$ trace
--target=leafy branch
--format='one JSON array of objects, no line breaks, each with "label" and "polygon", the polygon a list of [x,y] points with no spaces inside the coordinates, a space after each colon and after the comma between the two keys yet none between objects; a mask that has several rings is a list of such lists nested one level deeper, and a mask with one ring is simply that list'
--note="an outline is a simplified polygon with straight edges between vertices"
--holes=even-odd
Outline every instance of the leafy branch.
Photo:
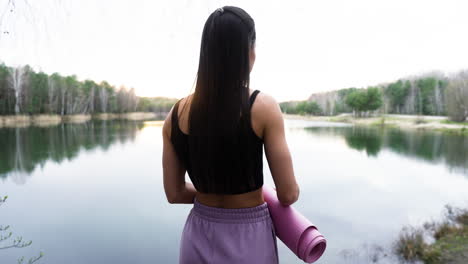
[{"label": "leafy branch", "polygon": [[16,263],[20,264],[31,264],[36,262],[44,256],[44,253],[42,252],[40,252],[39,256],[30,258],[26,263],[24,261],[24,257],[21,257],[21,258],[17,260],[19,261]]},{"label": "leafy branch", "polygon": [[[30,246],[32,243],[32,241],[24,241],[22,237],[21,236],[14,239],[12,244],[4,246],[0,246],[0,250],[12,248],[22,248]],[[11,227],[9,225],[5,226],[0,226],[0,243],[6,241],[12,237],[13,233],[14,232],[8,231]],[[32,264],[36,262],[41,259],[44,255],[44,254],[42,251],[38,256],[30,258],[26,263],[24,257],[19,258],[17,263],[20,264]],[[0,195],[0,207],[7,200],[8,196],[4,196],[3,199]],[[7,232],[9,233],[5,235],[6,231]]]},{"label": "leafy branch", "polygon": [[[13,240],[13,244],[6,246],[0,247],[0,250],[4,249],[13,248],[23,248],[28,246],[32,244],[32,241],[23,241],[23,238],[21,237],[17,237],[17,238]],[[9,234],[4,238],[6,239],[1,239],[0,241],[5,240],[11,237],[12,233],[13,232],[9,232]]]}]

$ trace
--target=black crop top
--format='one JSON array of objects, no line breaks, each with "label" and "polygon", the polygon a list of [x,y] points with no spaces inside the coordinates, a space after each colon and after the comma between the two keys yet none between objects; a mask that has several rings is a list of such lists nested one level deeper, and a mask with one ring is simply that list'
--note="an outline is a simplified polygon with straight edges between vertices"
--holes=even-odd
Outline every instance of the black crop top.
[{"label": "black crop top", "polygon": [[[196,162],[204,158],[199,155],[194,155],[190,153],[198,153],[190,143],[190,138],[193,135],[188,135],[182,132],[178,123],[178,108],[180,100],[174,106],[172,114],[171,141],[175,149],[176,154],[184,166],[194,186],[199,192],[221,194],[241,194],[259,189],[263,184],[263,140],[256,135],[252,128],[250,114],[247,117],[245,129],[240,128],[234,140],[227,141],[226,145],[220,146],[216,146],[217,151],[214,162],[208,166],[202,166],[203,162]],[[250,97],[250,110],[259,91],[255,90]]]}]

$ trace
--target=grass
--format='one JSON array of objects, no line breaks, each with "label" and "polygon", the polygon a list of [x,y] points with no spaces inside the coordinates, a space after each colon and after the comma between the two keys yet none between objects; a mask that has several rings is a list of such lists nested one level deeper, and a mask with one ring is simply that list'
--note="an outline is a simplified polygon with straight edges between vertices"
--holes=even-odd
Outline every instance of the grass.
[{"label": "grass", "polygon": [[355,117],[347,116],[333,116],[329,118],[329,121],[334,122],[340,122],[347,123],[351,123],[354,118]]},{"label": "grass", "polygon": [[448,124],[463,125],[468,126],[468,121],[462,122],[460,122],[452,121],[448,119],[447,120],[443,120],[440,122],[444,124]]},{"label": "grass", "polygon": [[377,120],[371,123],[372,126],[379,126],[384,127],[386,124],[386,118],[382,116],[383,117],[381,117]]},{"label": "grass", "polygon": [[396,124],[392,122],[388,122],[388,121],[395,120],[384,116],[381,116],[381,117],[370,123],[369,125],[374,127],[389,128],[397,128],[400,127]]},{"label": "grass", "polygon": [[454,128],[439,128],[433,129],[436,131],[446,133],[457,135],[459,135],[468,136],[468,128],[463,127],[458,129]]},{"label": "grass", "polygon": [[405,227],[400,233],[398,238],[394,246],[394,253],[406,261],[410,261],[421,260],[425,255],[428,246],[424,240],[424,231],[421,229],[417,229],[410,227]]},{"label": "grass", "polygon": [[417,125],[420,124],[425,124],[429,122],[423,118],[424,117],[419,116],[415,118],[413,122],[415,122],[413,123]]},{"label": "grass", "polygon": [[[468,263],[468,209],[463,209],[446,206],[444,220],[440,222],[431,222],[424,224],[424,228],[407,227],[403,229],[394,245],[394,253],[402,259],[409,262],[421,261],[427,264],[440,264],[444,263],[457,264]],[[428,244],[425,240],[426,235],[432,236],[436,242]]]},{"label": "grass", "polygon": [[443,263],[468,263],[468,227],[463,228],[458,228],[448,232],[438,239],[434,244],[430,245],[428,249],[426,254],[423,259],[426,263],[430,264]]}]

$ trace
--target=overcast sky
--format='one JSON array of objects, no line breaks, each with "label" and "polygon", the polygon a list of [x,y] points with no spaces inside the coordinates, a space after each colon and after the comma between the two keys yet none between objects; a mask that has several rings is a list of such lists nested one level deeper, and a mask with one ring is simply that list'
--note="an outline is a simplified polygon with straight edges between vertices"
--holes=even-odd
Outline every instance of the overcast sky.
[{"label": "overcast sky", "polygon": [[379,1],[375,0],[279,1],[194,1],[80,0],[13,0],[14,7],[8,0],[0,0],[0,61],[12,66],[28,64],[47,73],[58,72],[64,75],[76,74],[80,80],[89,78],[99,82],[103,79],[117,86],[123,85],[136,88],[137,95],[183,97],[191,91],[196,76],[202,28],[209,14],[219,7],[225,5],[235,5],[244,9],[255,19],[257,34],[257,60],[251,75],[252,87],[273,95],[279,101],[307,98],[311,93],[350,87],[361,87],[392,81],[402,77],[438,70],[448,73],[468,68],[468,1],[460,0],[421,1],[411,0]]}]

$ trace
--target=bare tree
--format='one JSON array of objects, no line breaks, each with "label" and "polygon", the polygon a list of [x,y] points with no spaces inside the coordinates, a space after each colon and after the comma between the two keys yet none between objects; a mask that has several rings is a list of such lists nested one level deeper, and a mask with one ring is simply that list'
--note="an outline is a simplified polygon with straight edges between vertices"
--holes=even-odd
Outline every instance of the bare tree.
[{"label": "bare tree", "polygon": [[446,100],[447,112],[450,118],[454,121],[460,122],[465,121],[468,116],[468,69],[460,72],[450,79],[449,83],[446,90]]},{"label": "bare tree", "polygon": [[19,114],[21,110],[22,105],[21,104],[21,97],[23,93],[24,81],[27,74],[27,72],[24,67],[20,67],[16,68],[12,68],[10,72],[10,76],[9,80],[10,86],[15,92],[15,114]]}]

